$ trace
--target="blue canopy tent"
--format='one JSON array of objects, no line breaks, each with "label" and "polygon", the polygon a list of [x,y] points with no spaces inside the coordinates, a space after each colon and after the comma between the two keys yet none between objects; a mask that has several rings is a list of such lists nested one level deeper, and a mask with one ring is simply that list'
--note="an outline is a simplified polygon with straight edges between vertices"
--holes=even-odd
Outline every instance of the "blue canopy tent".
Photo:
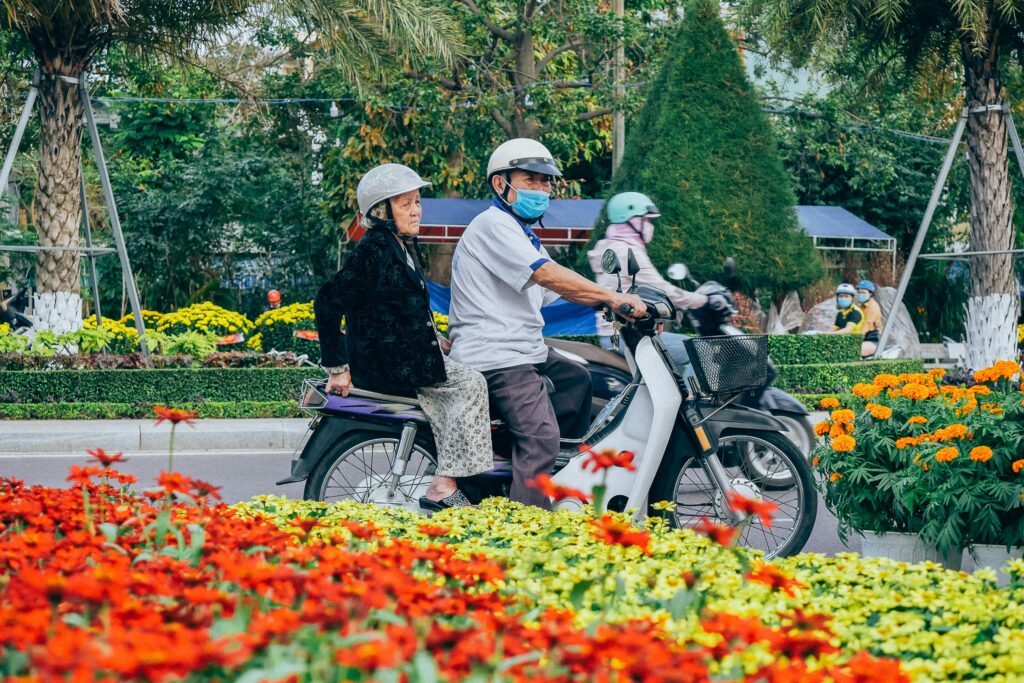
[{"label": "blue canopy tent", "polygon": [[896,239],[885,233],[842,207],[834,206],[815,206],[801,205],[796,207],[799,224],[812,239],[815,247],[824,251],[843,251],[882,252],[891,254],[891,267],[894,278],[896,269]]}]

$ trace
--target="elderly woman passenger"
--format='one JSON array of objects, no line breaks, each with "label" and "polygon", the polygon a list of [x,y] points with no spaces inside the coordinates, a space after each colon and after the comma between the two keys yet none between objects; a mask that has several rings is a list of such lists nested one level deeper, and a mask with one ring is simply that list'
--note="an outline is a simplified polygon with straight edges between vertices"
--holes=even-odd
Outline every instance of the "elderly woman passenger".
[{"label": "elderly woman passenger", "polygon": [[[366,173],[357,187],[357,199],[367,230],[338,273],[319,290],[313,303],[321,348],[321,364],[329,374],[328,391],[347,395],[351,386],[378,392],[417,396],[430,423],[437,448],[437,471],[420,505],[430,511],[471,504],[457,486],[456,478],[474,475],[489,469],[493,463],[486,381],[481,374],[446,357],[451,345],[435,328],[417,243],[421,214],[420,189],[429,186],[414,170],[399,164],[383,164]],[[346,334],[339,331],[344,316]]]}]

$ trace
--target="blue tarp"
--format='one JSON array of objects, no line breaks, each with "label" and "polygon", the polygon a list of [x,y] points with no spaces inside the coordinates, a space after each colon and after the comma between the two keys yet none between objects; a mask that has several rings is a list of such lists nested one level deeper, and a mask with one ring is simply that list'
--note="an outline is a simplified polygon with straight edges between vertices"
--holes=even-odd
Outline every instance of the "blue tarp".
[{"label": "blue tarp", "polygon": [[845,209],[838,206],[800,205],[796,207],[799,225],[811,236],[819,238],[834,239],[889,240],[894,238]]},{"label": "blue tarp", "polygon": [[[544,335],[549,336],[589,334],[596,334],[596,323],[595,312],[589,307],[559,299],[553,303],[542,308],[542,314],[545,320]],[[427,282],[430,296],[430,302],[432,310],[448,315],[450,306],[450,288],[428,280]]]}]

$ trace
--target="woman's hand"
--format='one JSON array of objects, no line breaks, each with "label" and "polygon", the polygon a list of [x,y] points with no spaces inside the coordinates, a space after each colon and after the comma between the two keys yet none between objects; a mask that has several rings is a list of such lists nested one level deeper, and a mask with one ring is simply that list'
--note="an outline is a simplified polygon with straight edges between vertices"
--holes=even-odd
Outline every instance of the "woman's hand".
[{"label": "woman's hand", "polygon": [[437,334],[437,339],[439,347],[441,351],[444,355],[449,355],[452,345],[450,340],[441,334]]},{"label": "woman's hand", "polygon": [[347,396],[351,387],[351,374],[348,372],[330,374],[326,387],[327,392]]}]

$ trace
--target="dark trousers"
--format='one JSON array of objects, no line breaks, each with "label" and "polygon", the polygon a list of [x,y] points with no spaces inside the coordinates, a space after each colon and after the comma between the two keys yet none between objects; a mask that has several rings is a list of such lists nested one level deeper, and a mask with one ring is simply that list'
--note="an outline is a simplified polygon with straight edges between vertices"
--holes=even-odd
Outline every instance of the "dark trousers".
[{"label": "dark trousers", "polygon": [[[592,387],[588,370],[550,349],[546,362],[483,372],[488,384],[491,406],[505,421],[514,439],[512,458],[513,468],[511,500],[547,509],[551,507],[549,499],[542,493],[528,486],[527,482],[542,474],[550,474],[558,454],[560,433],[567,438],[581,438],[590,424]],[[541,376],[550,378],[556,391],[549,395]]]}]

